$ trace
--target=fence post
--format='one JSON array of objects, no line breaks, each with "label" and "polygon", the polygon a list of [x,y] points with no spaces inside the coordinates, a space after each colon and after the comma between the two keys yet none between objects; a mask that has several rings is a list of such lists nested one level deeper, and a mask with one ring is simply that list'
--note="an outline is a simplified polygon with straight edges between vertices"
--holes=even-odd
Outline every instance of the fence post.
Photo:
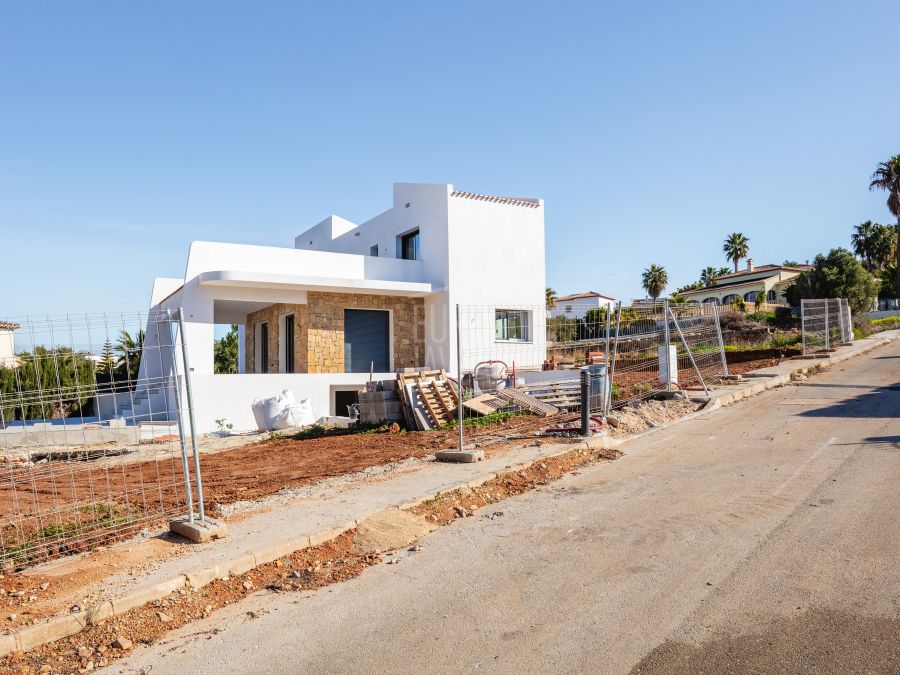
[{"label": "fence post", "polygon": [[183,422],[182,418],[181,385],[178,374],[177,359],[177,353],[175,345],[174,325],[171,309],[166,309],[166,316],[169,329],[171,366],[174,379],[175,390],[174,395],[176,410],[176,417],[183,468],[183,476],[185,483],[186,499],[188,507],[188,523],[194,523],[193,497],[189,473]]},{"label": "fence post", "polygon": [[802,349],[802,353],[804,356],[807,354],[806,339],[806,313],[805,311],[806,303],[805,299],[801,299],[801,331]]},{"label": "fence post", "polygon": [[187,398],[188,414],[191,436],[191,441],[197,494],[199,517],[201,521],[205,521],[205,512],[199,456],[196,438],[196,432],[189,360],[185,336],[183,317],[183,310],[178,308],[178,323],[183,363],[185,388]]},{"label": "fence post", "polygon": [[459,451],[462,452],[464,448],[463,419],[463,398],[464,396],[461,351],[461,325],[460,321],[461,315],[460,306],[457,302],[456,309],[456,327],[457,357],[458,399],[458,441]]},{"label": "fence post", "polygon": [[613,355],[611,365],[611,370],[608,370],[609,386],[609,390],[607,410],[605,412],[607,415],[611,407],[611,403],[613,388],[615,381],[614,377],[618,350],[619,337],[621,322],[621,301],[617,301],[617,307],[616,336],[613,346]]},{"label": "fence post", "polygon": [[824,320],[825,334],[825,350],[830,350],[829,317],[829,302],[826,298],[825,303],[825,310],[824,314],[825,316]]},{"label": "fence post", "polygon": [[724,376],[729,377],[726,354],[724,346],[723,334],[721,328],[717,302],[713,304],[714,315],[717,333]]},{"label": "fence post", "polygon": [[671,343],[670,339],[669,316],[669,307],[667,299],[663,301],[663,307],[665,351],[666,377],[666,391],[671,391],[671,385],[672,365],[670,361],[670,349]]},{"label": "fence post", "polygon": [[611,311],[611,306],[607,303],[606,314],[606,331],[605,354],[605,375],[606,379],[604,383],[606,390],[604,393],[605,404],[602,412],[605,417],[608,414],[611,403],[611,397],[610,360],[609,352],[610,348]]},{"label": "fence post", "polygon": [[580,373],[580,377],[581,435],[587,437],[590,433],[590,374],[587,368],[583,368]]}]

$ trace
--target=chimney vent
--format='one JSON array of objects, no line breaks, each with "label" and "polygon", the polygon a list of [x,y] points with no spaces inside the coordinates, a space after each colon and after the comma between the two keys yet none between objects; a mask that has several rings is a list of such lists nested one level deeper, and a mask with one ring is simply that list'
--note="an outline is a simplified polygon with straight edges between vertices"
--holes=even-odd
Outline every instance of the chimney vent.
[{"label": "chimney vent", "polygon": [[754,262],[752,258],[748,258],[747,261],[747,270],[751,272],[754,270]]}]

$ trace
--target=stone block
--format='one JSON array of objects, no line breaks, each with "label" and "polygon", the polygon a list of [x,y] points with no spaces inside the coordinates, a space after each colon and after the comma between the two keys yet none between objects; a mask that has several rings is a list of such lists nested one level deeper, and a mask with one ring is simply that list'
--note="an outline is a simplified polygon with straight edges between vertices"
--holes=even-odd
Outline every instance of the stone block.
[{"label": "stone block", "polygon": [[220,539],[227,536],[227,528],[224,522],[208,519],[203,520],[195,519],[193,523],[189,522],[188,518],[184,517],[169,521],[170,531],[197,543],[205,543],[216,539]]},{"label": "stone block", "polygon": [[16,635],[19,651],[28,651],[36,647],[79,633],[87,624],[87,612],[79,612],[52,618],[46,622],[21,629]]},{"label": "stone block", "polygon": [[444,462],[471,463],[483,460],[485,455],[483,450],[466,450],[448,449],[435,452],[436,460]]}]

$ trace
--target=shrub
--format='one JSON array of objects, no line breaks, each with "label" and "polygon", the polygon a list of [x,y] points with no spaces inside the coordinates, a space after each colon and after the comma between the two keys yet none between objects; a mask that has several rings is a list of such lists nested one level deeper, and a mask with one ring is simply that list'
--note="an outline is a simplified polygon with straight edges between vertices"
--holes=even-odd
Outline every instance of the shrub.
[{"label": "shrub", "polygon": [[841,248],[831,249],[827,256],[817,255],[812,270],[805,271],[796,277],[795,283],[786,289],[785,296],[792,306],[799,307],[802,299],[846,298],[854,315],[858,315],[871,310],[881,283],[864,268],[857,258],[848,250]]}]

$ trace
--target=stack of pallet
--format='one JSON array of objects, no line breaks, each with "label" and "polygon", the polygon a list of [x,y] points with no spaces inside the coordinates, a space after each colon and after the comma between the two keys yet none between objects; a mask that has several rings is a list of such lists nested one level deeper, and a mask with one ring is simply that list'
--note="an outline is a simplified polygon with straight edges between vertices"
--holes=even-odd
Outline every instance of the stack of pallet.
[{"label": "stack of pallet", "polygon": [[382,381],[375,381],[367,383],[366,390],[358,392],[359,410],[359,421],[363,424],[373,424],[383,421],[402,421],[404,418],[401,401],[398,395],[397,382],[393,380],[386,380]]},{"label": "stack of pallet", "polygon": [[423,371],[399,371],[397,377],[399,395],[408,427],[422,430],[437,429],[447,424],[455,419],[459,404],[456,386],[447,376],[443,370],[425,370]]}]

